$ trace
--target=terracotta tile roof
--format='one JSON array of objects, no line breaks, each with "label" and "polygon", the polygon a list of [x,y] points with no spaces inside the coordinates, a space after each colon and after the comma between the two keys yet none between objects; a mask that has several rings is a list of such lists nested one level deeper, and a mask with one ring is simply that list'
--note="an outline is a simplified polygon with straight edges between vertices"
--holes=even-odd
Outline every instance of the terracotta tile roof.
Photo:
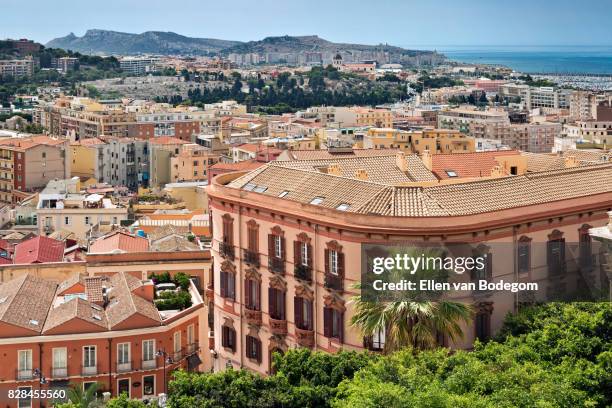
[{"label": "terracotta tile roof", "polygon": [[44,326],[42,333],[45,334],[59,326],[73,319],[78,319],[92,324],[99,327],[99,331],[107,331],[108,325],[106,315],[101,307],[92,306],[91,301],[76,297],[51,308]]},{"label": "terracotta tile roof", "polygon": [[[27,329],[37,333],[41,332],[45,323],[48,312],[54,299],[57,286],[56,283],[39,278],[29,274],[26,274],[0,285],[0,321],[12,325]],[[1,332],[0,337],[4,337]]]},{"label": "terracotta tile roof", "polygon": [[189,241],[184,235],[175,234],[171,234],[151,241],[151,251],[166,252],[189,251],[195,251],[201,249],[198,245],[194,243]]},{"label": "terracotta tile roof", "polygon": [[407,183],[417,181],[435,181],[436,179],[431,172],[427,170],[423,163],[417,155],[408,155],[404,157],[408,162],[408,171],[404,172],[396,165],[396,154],[387,156],[369,157],[344,157],[315,160],[301,160],[274,162],[278,165],[292,168],[316,171],[327,172],[327,168],[331,165],[337,165],[343,177],[354,178],[357,171],[362,169],[366,171],[368,176],[368,181],[378,182],[386,184],[396,184]]},{"label": "terracotta tile roof", "polygon": [[135,236],[120,230],[116,230],[94,241],[90,246],[89,253],[109,253],[118,251],[127,253],[132,252],[145,252],[149,250],[148,240],[142,237]]},{"label": "terracotta tile roof", "polygon": [[92,138],[88,138],[82,139],[78,142],[75,144],[79,144],[82,146],[87,146],[104,145],[107,143],[106,142],[98,138],[94,137]]},{"label": "terracotta tile roof", "polygon": [[290,160],[314,160],[331,159],[343,157],[368,157],[389,156],[393,156],[399,151],[396,149],[354,149],[350,152],[346,153],[331,153],[327,150],[319,149],[317,150],[289,150],[288,153]]},{"label": "terracotta tile roof", "polygon": [[253,170],[265,164],[265,163],[254,161],[256,160],[248,160],[235,163],[225,163],[219,162],[209,167],[209,170],[214,171],[214,170],[231,171],[248,171]]},{"label": "terracotta tile roof", "polygon": [[231,182],[226,186],[265,195],[299,202],[308,206],[317,196],[323,200],[317,205],[335,209],[341,204],[349,204],[343,211],[371,214],[402,216],[454,216],[485,213],[499,210],[552,202],[598,194],[612,192],[612,164],[577,167],[559,170],[453,184],[441,184],[429,187],[401,187],[322,173],[310,170],[296,169],[271,163]]},{"label": "terracotta tile roof", "polygon": [[103,293],[102,288],[107,279],[100,277],[87,277],[84,279],[85,287],[85,292],[87,295],[88,301],[96,303],[102,303],[104,299],[103,298]]},{"label": "terracotta tile roof", "polygon": [[175,144],[188,144],[189,142],[180,139],[175,137],[167,136],[160,136],[162,137],[157,137],[149,139],[149,143],[152,144],[164,145]]},{"label": "terracotta tile roof", "polygon": [[37,236],[20,243],[15,246],[14,263],[19,264],[43,263],[52,262],[62,262],[64,255],[65,243],[54,239],[43,236]]},{"label": "terracotta tile roof", "polygon": [[107,317],[110,331],[137,313],[149,319],[153,322],[157,322],[161,325],[161,318],[159,313],[153,303],[131,293],[128,274],[122,273],[117,273],[110,278],[110,284],[112,288],[109,292],[109,303],[106,309]]},{"label": "terracotta tile roof", "polygon": [[432,155],[432,172],[440,179],[446,179],[451,178],[447,172],[452,171],[460,178],[473,178],[490,176],[493,168],[499,164],[495,157],[517,155],[521,154],[513,149],[506,151],[492,151],[468,153],[438,154]]}]

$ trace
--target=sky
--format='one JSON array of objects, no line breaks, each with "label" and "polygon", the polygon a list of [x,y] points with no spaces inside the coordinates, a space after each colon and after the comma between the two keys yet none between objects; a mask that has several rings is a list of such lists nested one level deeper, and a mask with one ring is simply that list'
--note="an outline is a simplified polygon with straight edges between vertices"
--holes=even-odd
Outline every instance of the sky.
[{"label": "sky", "polygon": [[609,25],[612,20],[612,0],[367,0],[233,0],[229,1],[189,0],[28,0],[0,0],[0,38],[28,38],[44,43],[56,37],[64,36],[72,32],[81,37],[87,29],[95,28],[135,33],[150,31],[171,31],[187,36],[247,41],[261,39],[267,36],[316,34],[331,41],[370,44],[387,43],[400,46],[423,45],[432,46],[481,46],[504,45],[520,46],[547,45],[595,46],[612,45],[612,32]]}]

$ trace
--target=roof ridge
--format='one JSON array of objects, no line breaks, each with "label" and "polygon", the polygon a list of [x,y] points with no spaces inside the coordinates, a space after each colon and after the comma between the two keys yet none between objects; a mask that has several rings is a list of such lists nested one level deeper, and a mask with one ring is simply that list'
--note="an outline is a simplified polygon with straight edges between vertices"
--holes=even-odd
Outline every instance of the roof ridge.
[{"label": "roof ridge", "polygon": [[612,167],[612,163],[608,162],[602,163],[593,163],[585,165],[579,166],[560,169],[553,169],[545,170],[537,172],[525,173],[524,176],[528,179],[534,179],[552,176],[556,174],[565,174],[578,173],[587,171],[591,171],[598,168],[603,169]]},{"label": "roof ridge", "polygon": [[329,177],[338,178],[354,181],[372,184],[384,187],[390,186],[389,184],[385,184],[368,180],[364,180],[356,178],[335,175],[327,173],[323,173],[319,171],[306,169],[287,167],[279,165],[273,164],[275,163],[269,162],[270,167],[282,168],[290,171],[303,172],[314,174],[321,176],[325,176]]}]

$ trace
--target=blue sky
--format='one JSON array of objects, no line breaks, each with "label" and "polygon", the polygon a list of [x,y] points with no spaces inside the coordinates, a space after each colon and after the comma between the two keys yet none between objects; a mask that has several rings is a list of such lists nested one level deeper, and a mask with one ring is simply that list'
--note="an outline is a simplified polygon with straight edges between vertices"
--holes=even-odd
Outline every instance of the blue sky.
[{"label": "blue sky", "polygon": [[403,0],[352,1],[340,0],[233,0],[229,1],[189,0],[96,0],[0,0],[0,38],[27,37],[44,43],[53,38],[73,32],[80,37],[89,27],[136,33],[150,30],[171,31],[188,36],[207,37],[238,40],[256,40],[267,36],[316,34],[331,41],[373,44],[384,42],[400,46],[426,45],[612,45],[612,32],[609,25],[612,20],[612,0]]}]

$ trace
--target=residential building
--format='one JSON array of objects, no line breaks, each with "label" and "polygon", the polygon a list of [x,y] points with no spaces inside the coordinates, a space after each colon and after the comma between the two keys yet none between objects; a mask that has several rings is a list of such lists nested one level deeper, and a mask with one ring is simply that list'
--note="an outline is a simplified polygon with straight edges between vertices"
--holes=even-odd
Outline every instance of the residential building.
[{"label": "residential building", "polygon": [[33,75],[36,64],[36,61],[32,57],[28,57],[24,59],[0,60],[0,77],[6,77],[19,78]]},{"label": "residential building", "polygon": [[561,109],[570,109],[570,101],[573,90],[549,87],[532,87],[528,85],[509,83],[500,86],[499,96],[512,99],[517,97],[521,99],[525,109],[530,110],[536,108],[541,108],[545,111],[551,111]]},{"label": "residential building", "polygon": [[[213,318],[210,326],[214,333],[214,369],[219,370],[229,366],[246,368],[263,374],[273,372],[271,354],[300,346],[327,352],[342,350],[382,349],[385,333],[379,335],[375,345],[372,338],[365,338],[351,322],[354,310],[350,299],[359,293],[353,284],[360,281],[364,259],[363,245],[387,245],[394,242],[437,243],[465,242],[488,259],[502,259],[486,267],[486,278],[494,280],[520,273],[527,281],[538,281],[545,285],[572,285],[574,258],[569,259],[566,270],[565,256],[574,257],[573,251],[556,250],[562,245],[585,241],[590,228],[605,225],[612,200],[612,164],[583,167],[573,167],[541,173],[482,178],[467,182],[445,181],[415,181],[406,184],[395,169],[412,168],[394,160],[367,163],[366,159],[354,158],[351,167],[355,175],[329,164],[318,168],[316,163],[272,162],[250,173],[239,172],[217,176],[208,188],[213,227],[213,285],[208,292]],[[461,324],[463,339],[439,338],[439,344],[454,348],[470,348],[476,339],[487,340],[502,327],[506,315],[517,307],[515,294],[508,292],[485,293],[473,291],[460,299],[472,305],[475,311],[473,322]],[[467,153],[465,167],[469,167],[470,159]],[[589,254],[584,261],[595,259]],[[546,280],[550,273],[554,280]]]},{"label": "residential building", "polygon": [[173,181],[172,176],[172,167],[171,159],[180,153],[182,146],[189,143],[178,138],[167,136],[162,136],[157,138],[151,139],[149,141],[150,186],[155,187],[164,185]]},{"label": "residential building", "polygon": [[219,161],[219,155],[213,153],[208,149],[197,144],[186,144],[181,146],[179,153],[170,158],[170,178],[172,183],[188,181],[200,181],[208,179],[208,168]]},{"label": "residential building", "polygon": [[[192,280],[188,289],[192,305],[182,310],[168,311],[154,304],[154,283],[149,280],[142,280],[125,271],[95,276],[73,274],[59,283],[29,274],[22,275],[0,285],[0,295],[3,299],[3,312],[0,318],[1,338],[0,351],[4,356],[0,376],[3,380],[0,389],[5,396],[9,390],[62,390],[65,396],[72,385],[85,390],[95,382],[102,392],[109,392],[112,397],[125,392],[130,398],[152,398],[166,392],[171,372],[178,369],[197,370],[202,361],[199,356],[201,336],[200,329],[203,302]],[[9,399],[3,402],[9,408],[46,406],[46,400],[26,397],[21,399]]]},{"label": "residential building", "polygon": [[421,153],[428,150],[431,154],[438,153],[471,152],[475,152],[475,139],[464,134],[457,130],[441,129],[428,129],[409,131],[385,128],[370,128],[363,138],[363,147],[367,149],[381,149],[392,148],[399,149],[408,153]]},{"label": "residential building", "polygon": [[114,202],[112,198],[95,193],[87,194],[81,191],[81,184],[78,176],[71,179],[53,180],[40,192],[37,210],[37,218],[39,234],[46,235],[58,230],[63,229],[74,233],[76,238],[82,240],[86,238],[89,231],[96,224],[105,224],[118,225],[127,218],[128,210],[126,206]]},{"label": "residential building", "polygon": [[145,75],[154,72],[158,70],[159,59],[150,57],[137,57],[127,56],[129,57],[124,57],[119,60],[121,70],[129,74],[136,75]]}]

